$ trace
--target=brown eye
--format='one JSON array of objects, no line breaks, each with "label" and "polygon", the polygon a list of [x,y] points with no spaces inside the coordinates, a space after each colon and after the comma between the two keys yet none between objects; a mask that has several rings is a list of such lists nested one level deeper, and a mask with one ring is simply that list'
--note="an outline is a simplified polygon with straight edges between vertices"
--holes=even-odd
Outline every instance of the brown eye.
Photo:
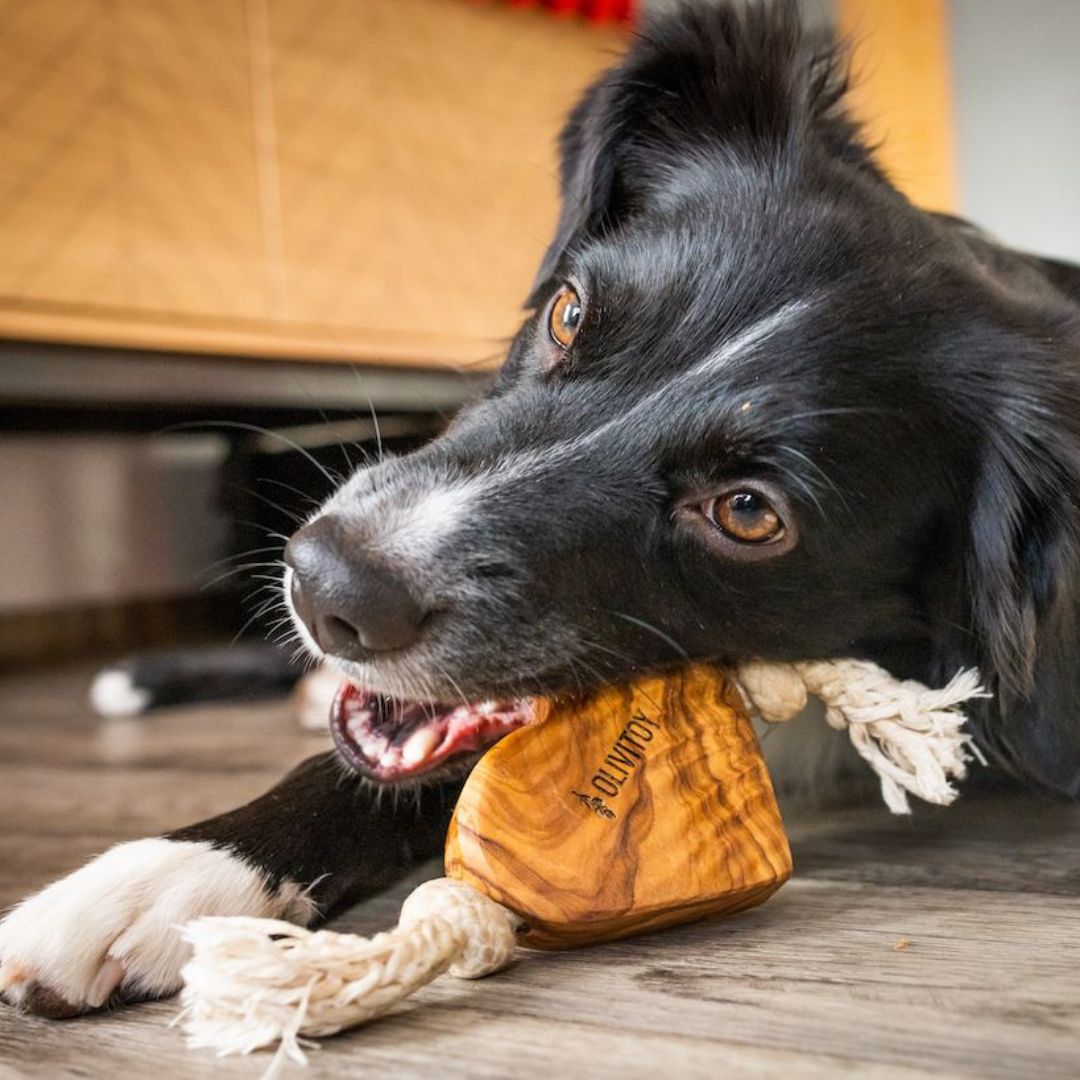
[{"label": "brown eye", "polygon": [[565,350],[570,346],[575,338],[583,316],[583,309],[577,292],[571,287],[567,285],[562,287],[556,296],[549,316],[549,332],[555,344]]},{"label": "brown eye", "polygon": [[729,492],[706,503],[703,508],[706,517],[729,538],[744,544],[766,544],[780,540],[785,535],[784,523],[767,498],[759,492],[751,489],[743,489]]}]

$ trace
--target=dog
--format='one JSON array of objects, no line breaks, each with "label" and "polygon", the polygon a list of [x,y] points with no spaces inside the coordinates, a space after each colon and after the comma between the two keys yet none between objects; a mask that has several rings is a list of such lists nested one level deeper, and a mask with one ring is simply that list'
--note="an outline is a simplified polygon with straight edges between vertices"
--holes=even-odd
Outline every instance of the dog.
[{"label": "dog", "polygon": [[[176,991],[185,951],[173,926],[204,914],[271,915],[311,923],[440,851],[449,813],[467,769],[488,744],[526,722],[535,695],[577,692],[684,661],[861,657],[936,686],[963,667],[977,666],[994,697],[972,709],[972,728],[985,755],[1030,785],[1074,799],[1080,794],[1080,673],[1077,669],[1080,529],[1080,268],[1006,249],[964,221],[915,209],[887,180],[846,109],[843,53],[801,29],[792,4],[688,6],[646,26],[623,60],[588,89],[561,134],[562,212],[527,305],[528,313],[491,390],[422,450],[358,470],[289,542],[284,590],[304,643],[350,676],[331,721],[338,749],[305,762],[254,804],[164,836],[122,844],[18,906],[0,926],[0,982],[10,1003],[53,1017]],[[388,785],[409,786],[422,812],[378,796]]]}]

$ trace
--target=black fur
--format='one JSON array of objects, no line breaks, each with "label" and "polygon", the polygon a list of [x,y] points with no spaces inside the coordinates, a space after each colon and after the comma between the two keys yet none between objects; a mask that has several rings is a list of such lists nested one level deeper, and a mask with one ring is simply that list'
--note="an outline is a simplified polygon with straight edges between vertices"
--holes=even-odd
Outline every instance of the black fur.
[{"label": "black fur", "polygon": [[268,887],[276,890],[286,877],[305,889],[323,917],[391,884],[413,866],[442,852],[449,819],[460,783],[420,793],[400,803],[368,785],[359,785],[332,751],[305,760],[268,793],[244,807],[166,835],[167,840],[206,841],[235,853],[264,873]]},{"label": "black fur", "polygon": [[142,652],[109,665],[100,675],[122,677],[141,698],[140,702],[130,702],[121,710],[110,710],[108,701],[95,701],[98,709],[107,715],[112,711],[140,713],[156,708],[180,704],[250,700],[279,696],[293,687],[303,672],[303,664],[287,651],[267,644],[254,643],[245,645],[213,646]]}]

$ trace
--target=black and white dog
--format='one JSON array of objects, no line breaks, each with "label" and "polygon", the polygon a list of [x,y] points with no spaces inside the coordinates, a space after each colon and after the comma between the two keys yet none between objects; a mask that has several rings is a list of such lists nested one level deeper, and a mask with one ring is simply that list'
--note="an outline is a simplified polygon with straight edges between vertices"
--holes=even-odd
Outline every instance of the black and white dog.
[{"label": "black and white dog", "polygon": [[[527,316],[492,392],[422,451],[358,471],[289,544],[286,588],[310,650],[333,658],[354,680],[332,719],[339,752],[310,759],[255,804],[167,836],[122,845],[20,905],[0,927],[1,978],[7,1000],[47,1015],[72,1015],[115,1001],[174,992],[184,951],[172,927],[202,913],[273,914],[307,922],[388,881],[439,849],[460,779],[484,746],[527,719],[529,696],[617,681],[688,656],[722,661],[860,656],[931,684],[978,665],[995,695],[973,718],[983,750],[1001,765],[1037,787],[1076,798],[1080,784],[1080,269],[1006,250],[963,222],[918,211],[882,175],[843,108],[844,65],[832,47],[804,34],[788,4],[692,7],[647,27],[621,63],[589,89],[562,134],[563,214],[536,281]],[[384,784],[412,784],[424,813],[378,799]]]}]

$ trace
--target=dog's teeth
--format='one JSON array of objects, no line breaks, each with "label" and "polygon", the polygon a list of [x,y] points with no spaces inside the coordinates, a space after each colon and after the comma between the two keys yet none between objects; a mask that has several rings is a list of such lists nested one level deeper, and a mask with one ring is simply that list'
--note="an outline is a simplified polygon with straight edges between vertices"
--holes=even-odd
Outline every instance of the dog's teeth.
[{"label": "dog's teeth", "polygon": [[385,737],[374,735],[367,731],[363,731],[355,736],[358,745],[365,756],[373,760],[380,759],[387,747],[387,741]]},{"label": "dog's teeth", "polygon": [[478,712],[484,715],[489,715],[493,713],[497,710],[497,704],[493,701],[489,700],[482,703],[478,706]]},{"label": "dog's teeth", "polygon": [[438,736],[433,728],[426,726],[415,731],[404,744],[401,752],[403,765],[413,766],[427,758],[438,743]]}]

